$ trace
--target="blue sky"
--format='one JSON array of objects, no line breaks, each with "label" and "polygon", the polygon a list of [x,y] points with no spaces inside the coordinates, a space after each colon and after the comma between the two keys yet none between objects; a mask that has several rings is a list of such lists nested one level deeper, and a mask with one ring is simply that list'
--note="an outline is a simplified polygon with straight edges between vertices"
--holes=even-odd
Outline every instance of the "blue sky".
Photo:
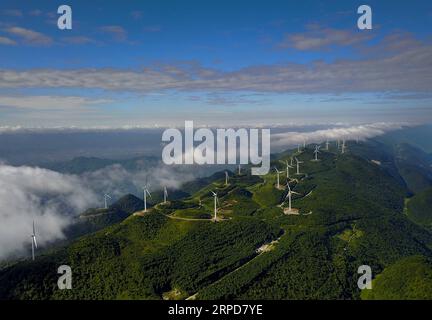
[{"label": "blue sky", "polygon": [[[139,126],[180,124],[187,120],[194,120],[202,125],[235,124],[279,124],[323,122],[429,121],[431,116],[432,58],[432,3],[428,1],[242,1],[70,1],[66,3],[51,1],[1,1],[0,6],[0,126]],[[373,30],[357,30],[357,7],[362,4],[370,4],[373,14]],[[71,5],[73,12],[73,29],[61,31],[57,27],[57,7],[62,4]]]}]

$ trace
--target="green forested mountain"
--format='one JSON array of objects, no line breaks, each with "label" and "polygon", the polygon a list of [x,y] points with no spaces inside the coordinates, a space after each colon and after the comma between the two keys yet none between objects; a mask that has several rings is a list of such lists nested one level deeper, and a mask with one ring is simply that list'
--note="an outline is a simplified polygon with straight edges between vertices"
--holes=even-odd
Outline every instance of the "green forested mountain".
[{"label": "green forested mountain", "polygon": [[[287,152],[273,157],[272,165],[284,171],[283,161],[294,155],[302,161],[300,176],[291,170],[290,188],[297,193],[292,196],[292,211],[288,213],[288,204],[285,171],[281,175],[281,186],[277,188],[275,170],[262,177],[230,173],[229,182],[226,186],[224,172],[186,184],[184,197],[162,204],[156,204],[144,214],[139,207],[135,213],[95,233],[89,234],[66,246],[49,253],[38,256],[35,262],[27,261],[17,263],[0,271],[0,297],[6,299],[264,299],[351,299],[388,297],[384,295],[368,295],[357,288],[357,270],[360,265],[370,265],[375,276],[382,274],[373,284],[379,288],[396,287],[395,279],[392,275],[392,266],[407,265],[406,257],[417,256],[423,266],[432,256],[432,233],[418,224],[411,221],[406,214],[405,200],[411,191],[399,173],[393,156],[380,148],[350,141],[347,154],[342,154],[333,146],[319,155],[321,161],[313,162],[312,146],[301,153]],[[71,265],[73,273],[73,289],[64,291],[57,289],[57,267],[63,264]],[[218,193],[218,222],[212,222],[214,199],[211,191]],[[140,200],[126,199],[122,208],[135,208],[127,203]],[[391,278],[389,286],[383,279]]]},{"label": "green forested mountain", "polygon": [[432,261],[422,256],[413,256],[402,259],[386,268],[384,270],[372,283],[373,290],[366,290],[362,292],[361,299],[397,300],[416,299],[432,299]]},{"label": "green forested mountain", "polygon": [[94,171],[105,168],[105,167],[116,164],[120,165],[128,170],[137,170],[141,169],[145,166],[150,167],[157,165],[160,160],[153,156],[143,156],[130,159],[122,159],[116,160],[110,159],[106,159],[94,157],[77,157],[70,160],[44,164],[41,166],[48,169],[63,173],[74,174],[82,174],[82,173]]},{"label": "green forested mountain", "polygon": [[143,209],[143,201],[133,195],[127,194],[106,209],[104,208],[92,208],[85,211],[65,230],[66,236],[69,239],[73,239],[83,235],[91,233],[120,222],[127,218],[130,215],[135,212]]},{"label": "green forested mountain", "polygon": [[432,187],[426,190],[415,195],[407,201],[407,214],[410,219],[415,222],[432,230]]}]

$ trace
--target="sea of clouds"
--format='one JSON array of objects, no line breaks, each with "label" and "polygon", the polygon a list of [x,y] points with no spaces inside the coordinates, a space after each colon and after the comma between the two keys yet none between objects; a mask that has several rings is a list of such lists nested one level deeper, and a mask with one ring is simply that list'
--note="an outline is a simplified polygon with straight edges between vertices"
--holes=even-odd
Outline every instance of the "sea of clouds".
[{"label": "sea of clouds", "polygon": [[159,190],[164,186],[170,189],[178,189],[182,183],[195,179],[198,173],[190,167],[170,167],[159,165],[148,170],[130,171],[118,164],[111,165],[99,170],[84,173],[80,175],[63,174],[51,170],[26,166],[13,166],[0,162],[0,260],[12,256],[20,256],[29,252],[31,245],[32,224],[35,220],[38,243],[42,248],[51,242],[64,238],[64,229],[74,221],[74,217],[89,208],[103,207],[103,196],[106,192],[111,195],[114,201],[128,193],[132,193],[140,197],[142,191],[142,187],[147,181],[153,191]]},{"label": "sea of clouds", "polygon": [[[133,193],[140,196],[143,184],[149,181],[153,190],[160,190],[164,185],[170,189],[178,189],[182,183],[193,180],[199,176],[198,170],[194,167],[188,166],[177,166],[173,167],[160,164],[146,170],[139,170],[129,171],[119,164],[115,164],[98,170],[78,175],[64,174],[42,168],[26,166],[13,166],[6,163],[0,163],[0,260],[13,256],[27,255],[31,248],[32,221],[35,221],[38,240],[41,247],[53,241],[64,238],[63,230],[71,223],[76,215],[91,207],[103,207],[103,194],[108,193],[112,196],[114,201],[127,193]],[[305,140],[309,143],[321,143],[327,140],[344,139],[356,139],[365,140],[403,127],[399,124],[376,123],[347,127],[337,127],[307,132],[289,131],[278,133],[272,135],[272,146],[278,147],[291,146],[301,143]]]}]

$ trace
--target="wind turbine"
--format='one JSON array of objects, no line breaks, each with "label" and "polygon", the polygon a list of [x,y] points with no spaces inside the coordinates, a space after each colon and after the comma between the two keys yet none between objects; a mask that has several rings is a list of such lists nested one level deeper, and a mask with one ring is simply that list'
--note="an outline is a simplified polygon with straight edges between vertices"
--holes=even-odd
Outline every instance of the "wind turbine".
[{"label": "wind turbine", "polygon": [[168,194],[167,188],[165,186],[164,188],[164,204],[167,202]]},{"label": "wind turbine", "polygon": [[293,166],[293,157],[291,157],[290,160],[290,165]]},{"label": "wind turbine", "polygon": [[304,162],[297,160],[299,159],[295,157],[296,163],[296,170],[297,170],[296,174],[299,175],[300,175],[299,167],[299,163],[300,164]]},{"label": "wind turbine", "polygon": [[305,150],[306,146],[306,139],[304,139],[303,142],[303,147]]},{"label": "wind turbine", "polygon": [[212,195],[213,193],[214,199],[214,222],[218,221],[217,220],[217,204],[219,203],[217,194],[215,192],[211,191]]},{"label": "wind turbine", "polygon": [[225,171],[225,186],[229,185],[228,184],[228,179],[229,175],[228,177],[228,173],[229,172]]},{"label": "wind turbine", "polygon": [[110,195],[108,194],[104,194],[104,208],[107,209],[108,209],[108,199],[112,199]]},{"label": "wind turbine", "polygon": [[329,142],[327,139],[326,144],[326,149],[328,152],[329,148]]},{"label": "wind turbine", "polygon": [[239,163],[238,168],[238,175],[241,175],[241,166]]},{"label": "wind turbine", "polygon": [[32,259],[34,262],[35,258],[35,249],[37,249],[37,245],[35,229],[35,224],[33,220],[33,232],[31,236],[32,246]]},{"label": "wind turbine", "polygon": [[280,181],[279,176],[281,172],[275,167],[274,168],[277,174],[277,188],[281,187],[280,186]]},{"label": "wind turbine", "polygon": [[300,153],[300,144],[298,144],[297,148],[297,152]]},{"label": "wind turbine", "polygon": [[289,183],[288,181],[287,183],[288,191],[287,195],[285,199],[288,198],[288,211],[291,212],[292,210],[292,194],[295,194],[300,195],[300,194],[296,192],[291,190]]},{"label": "wind turbine", "polygon": [[151,194],[148,189],[149,185],[147,184],[143,187],[143,191],[144,207],[144,212],[147,212],[147,195],[151,197],[150,198],[152,197]]},{"label": "wind turbine", "polygon": [[319,148],[320,150],[320,146],[318,145],[316,145],[315,148],[314,152],[315,156],[315,159],[312,161],[318,161],[318,153],[320,153]]},{"label": "wind turbine", "polygon": [[345,142],[345,140],[343,140],[342,145],[341,153],[344,154],[345,152],[346,147]]},{"label": "wind turbine", "polygon": [[[292,163],[290,164],[292,165],[289,164],[287,160],[285,160],[286,164],[286,176],[288,180],[289,178],[289,169],[292,168],[293,168]],[[292,158],[291,159],[292,161]]]}]

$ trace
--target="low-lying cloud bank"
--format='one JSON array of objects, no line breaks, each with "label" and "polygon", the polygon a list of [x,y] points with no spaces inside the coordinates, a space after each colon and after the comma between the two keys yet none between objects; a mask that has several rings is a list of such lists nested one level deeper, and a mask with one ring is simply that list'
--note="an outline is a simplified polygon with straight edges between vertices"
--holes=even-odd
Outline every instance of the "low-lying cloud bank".
[{"label": "low-lying cloud bank", "polygon": [[96,198],[94,193],[83,185],[78,177],[66,175],[44,169],[28,167],[14,167],[0,163],[0,259],[13,254],[19,254],[31,248],[30,236],[32,232],[32,223],[35,219],[38,244],[43,246],[46,242],[63,238],[63,228],[71,221],[71,213],[82,211],[93,203]]},{"label": "low-lying cloud bank", "polygon": [[[199,64],[169,64],[162,66],[148,66],[141,70],[97,68],[77,69],[30,69],[24,70],[0,69],[0,88],[65,88],[96,89],[119,91],[151,93],[159,93],[171,90],[182,92],[242,92],[311,94],[316,93],[365,92],[430,92],[432,77],[431,69],[432,45],[418,41],[406,42],[412,38],[401,34],[396,37],[389,37],[370,49],[372,53],[355,60],[341,59],[331,62],[315,61],[305,65],[291,62],[269,65],[254,65],[231,71],[227,71],[205,67]],[[404,41],[405,47],[396,46]]]},{"label": "low-lying cloud bank", "polygon": [[406,125],[394,123],[372,123],[374,124],[369,124],[345,127],[339,127],[309,132],[285,132],[272,135],[272,146],[277,147],[293,146],[299,144],[303,144],[303,142],[310,143],[321,143],[327,141],[346,139],[344,140],[364,140],[385,134],[386,132],[401,129]]},{"label": "low-lying cloud bank", "polygon": [[[35,220],[38,241],[41,246],[63,237],[63,231],[73,220],[76,215],[91,207],[103,207],[103,194],[108,193],[112,195],[114,201],[128,192],[141,196],[143,185],[148,181],[152,192],[159,191],[165,186],[170,189],[176,189],[186,182],[220,169],[222,167],[212,166],[207,168],[199,166],[169,166],[158,164],[151,167],[143,160],[137,160],[143,163],[136,163],[135,170],[129,170],[118,164],[113,165],[94,171],[85,173],[79,176],[58,173],[50,170],[26,166],[16,167],[0,163],[0,260],[13,255],[29,255],[31,248],[30,235],[32,231],[32,221]],[[403,128],[403,124],[385,123],[370,124],[353,126],[337,126],[327,129],[304,132],[294,131],[272,134],[272,147],[287,149],[303,142],[312,143],[321,143],[327,140],[345,139],[350,140],[364,140],[378,136],[390,131]]]},{"label": "low-lying cloud bank", "polygon": [[176,167],[158,166],[144,170],[129,171],[120,165],[112,165],[96,171],[85,173],[79,176],[58,173],[50,170],[26,166],[17,167],[0,163],[0,261],[11,256],[24,256],[30,254],[31,244],[32,222],[35,221],[38,244],[43,247],[50,242],[64,238],[64,229],[72,223],[74,218],[80,213],[91,207],[103,207],[103,194],[110,193],[114,201],[127,193],[133,193],[140,196],[142,186],[148,181],[152,191],[160,190],[164,186],[170,189],[177,189],[182,183],[192,180],[198,176],[197,171],[190,167]]},{"label": "low-lying cloud bank", "polygon": [[175,166],[177,167],[166,166],[161,164],[155,167],[148,168],[141,170],[128,170],[119,164],[115,164],[96,171],[83,174],[81,178],[84,183],[98,194],[99,202],[101,205],[103,198],[103,194],[108,193],[115,199],[120,197],[129,192],[142,197],[142,188],[147,182],[150,186],[150,191],[161,190],[165,187],[169,189],[178,189],[184,183],[192,180],[198,177],[199,173],[195,169],[190,166]]}]

